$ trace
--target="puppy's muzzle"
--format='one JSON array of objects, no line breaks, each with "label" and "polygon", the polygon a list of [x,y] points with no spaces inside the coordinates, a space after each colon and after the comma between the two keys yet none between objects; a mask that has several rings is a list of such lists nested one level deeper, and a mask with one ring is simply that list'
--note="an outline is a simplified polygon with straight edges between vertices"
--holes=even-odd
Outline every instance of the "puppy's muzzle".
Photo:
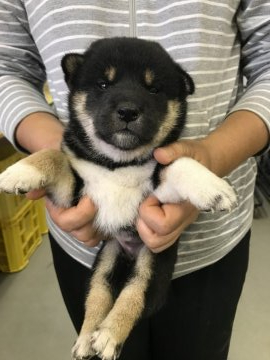
[{"label": "puppy's muzzle", "polygon": [[140,111],[138,107],[134,105],[130,104],[123,104],[119,106],[118,105],[117,112],[118,119],[127,123],[138,120],[140,116]]}]

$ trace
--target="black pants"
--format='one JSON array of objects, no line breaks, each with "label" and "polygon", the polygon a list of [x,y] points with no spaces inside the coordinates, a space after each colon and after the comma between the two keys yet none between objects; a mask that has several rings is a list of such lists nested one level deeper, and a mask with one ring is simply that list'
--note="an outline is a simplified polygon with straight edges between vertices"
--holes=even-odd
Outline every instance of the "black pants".
[{"label": "black pants", "polygon": [[[216,263],[200,270],[172,281],[166,305],[156,314],[150,318],[141,320],[132,332],[124,345],[120,360],[227,360],[233,323],[238,302],[242,289],[248,265],[250,231],[235,248],[226,256]],[[67,255],[51,237],[51,245],[56,272],[64,300],[73,323],[78,333],[83,321],[85,296],[88,286],[91,271],[80,264]]]}]

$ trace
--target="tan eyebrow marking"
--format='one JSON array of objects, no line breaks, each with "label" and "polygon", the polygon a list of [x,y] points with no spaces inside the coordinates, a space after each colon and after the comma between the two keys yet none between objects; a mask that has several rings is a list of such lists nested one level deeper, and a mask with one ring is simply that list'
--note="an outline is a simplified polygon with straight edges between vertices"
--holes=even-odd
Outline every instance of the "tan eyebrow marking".
[{"label": "tan eyebrow marking", "polygon": [[108,67],[105,71],[105,75],[108,79],[109,81],[113,81],[115,79],[116,73],[116,68],[112,66]]},{"label": "tan eyebrow marking", "polygon": [[148,86],[150,86],[152,83],[154,79],[154,73],[149,69],[148,68],[145,72],[145,81]]}]

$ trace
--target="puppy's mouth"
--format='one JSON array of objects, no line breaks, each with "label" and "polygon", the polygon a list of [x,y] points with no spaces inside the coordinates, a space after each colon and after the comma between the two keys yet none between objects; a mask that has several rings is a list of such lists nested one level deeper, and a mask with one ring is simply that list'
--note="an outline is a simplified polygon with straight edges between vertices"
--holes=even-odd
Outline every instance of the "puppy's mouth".
[{"label": "puppy's mouth", "polygon": [[123,150],[132,150],[139,146],[140,144],[140,140],[138,136],[133,132],[128,129],[124,129],[116,132],[112,135],[111,140],[112,144],[118,148],[122,149]]}]

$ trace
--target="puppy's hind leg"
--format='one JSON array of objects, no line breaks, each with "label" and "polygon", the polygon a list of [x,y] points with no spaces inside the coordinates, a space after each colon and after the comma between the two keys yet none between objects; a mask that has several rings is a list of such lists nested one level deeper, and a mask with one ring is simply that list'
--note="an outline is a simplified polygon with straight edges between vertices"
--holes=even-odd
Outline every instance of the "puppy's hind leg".
[{"label": "puppy's hind leg", "polygon": [[143,313],[145,305],[145,293],[149,285],[152,274],[152,267],[153,255],[144,245],[140,251],[135,266],[133,274],[120,293],[112,309],[93,335],[92,340],[92,345],[97,354],[104,360],[114,360],[118,358],[120,354],[123,345],[136,323]]},{"label": "puppy's hind leg", "polygon": [[8,167],[0,176],[0,191],[9,193],[22,194],[32,190],[44,188],[52,197],[57,206],[70,206],[70,202],[72,198],[75,179],[66,156],[63,152],[51,149],[44,149],[29,156]]},{"label": "puppy's hind leg", "polygon": [[108,277],[113,271],[120,248],[118,242],[115,240],[109,240],[102,250],[97,261],[97,265],[92,276],[90,283],[90,289],[86,301],[85,309],[86,308],[84,321],[78,338],[72,349],[73,360],[89,359],[97,353],[92,349],[91,342],[93,333],[108,314],[113,305],[113,298],[109,282],[108,281]]}]

